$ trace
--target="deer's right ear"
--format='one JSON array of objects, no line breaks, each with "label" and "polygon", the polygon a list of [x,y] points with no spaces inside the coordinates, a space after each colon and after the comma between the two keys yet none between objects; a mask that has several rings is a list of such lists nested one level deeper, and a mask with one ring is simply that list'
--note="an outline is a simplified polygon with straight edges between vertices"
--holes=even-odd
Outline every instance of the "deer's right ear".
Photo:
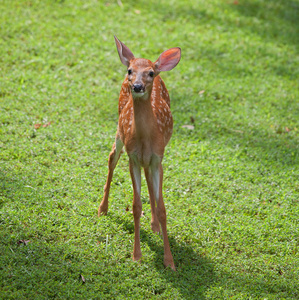
[{"label": "deer's right ear", "polygon": [[128,47],[124,44],[115,36],[114,37],[117,48],[120,59],[122,63],[123,64],[127,67],[129,67],[130,63],[131,60],[134,59],[134,55],[133,54]]}]

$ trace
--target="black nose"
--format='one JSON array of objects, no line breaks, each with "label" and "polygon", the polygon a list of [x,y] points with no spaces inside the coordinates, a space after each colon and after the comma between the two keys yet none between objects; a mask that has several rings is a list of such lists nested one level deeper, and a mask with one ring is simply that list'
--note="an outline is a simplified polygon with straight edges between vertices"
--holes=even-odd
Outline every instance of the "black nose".
[{"label": "black nose", "polygon": [[134,84],[133,87],[134,91],[138,93],[139,92],[143,89],[143,85],[141,84]]}]

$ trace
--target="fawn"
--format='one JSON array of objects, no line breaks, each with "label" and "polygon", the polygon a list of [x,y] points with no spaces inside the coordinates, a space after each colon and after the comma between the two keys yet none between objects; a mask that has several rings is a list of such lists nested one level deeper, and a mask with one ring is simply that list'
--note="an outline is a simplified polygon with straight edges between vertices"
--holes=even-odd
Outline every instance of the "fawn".
[{"label": "fawn", "polygon": [[109,192],[113,173],[124,146],[129,157],[129,167],[133,188],[133,210],[135,237],[133,255],[133,260],[137,261],[141,259],[140,237],[140,219],[142,211],[142,204],[140,199],[141,187],[141,168],[143,166],[148,187],[151,209],[151,227],[154,232],[160,232],[160,222],[164,244],[164,266],[169,266],[175,271],[175,267],[169,244],[166,223],[166,212],[162,195],[162,184],[163,176],[162,161],[165,148],[172,135],[173,121],[170,109],[170,100],[168,92],[163,81],[159,75],[160,71],[168,71],[172,69],[179,63],[181,56],[181,50],[177,47],[164,51],[154,63],[149,60],[141,58],[135,58],[133,54],[128,47],[114,36],[118,52],[121,61],[127,68],[127,74],[121,88],[119,99],[119,119],[115,142],[110,153],[108,163],[109,169],[106,184],[104,190],[104,196],[98,211],[98,215],[107,215]]}]

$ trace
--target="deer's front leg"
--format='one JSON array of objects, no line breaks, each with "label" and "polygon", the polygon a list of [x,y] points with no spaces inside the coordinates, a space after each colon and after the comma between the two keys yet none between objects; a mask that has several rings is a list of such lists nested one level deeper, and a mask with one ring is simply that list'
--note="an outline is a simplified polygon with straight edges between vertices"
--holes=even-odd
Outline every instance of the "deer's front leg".
[{"label": "deer's front leg", "polygon": [[140,166],[135,156],[133,154],[129,159],[130,172],[132,181],[134,197],[133,195],[133,207],[134,225],[134,229],[135,237],[133,255],[133,260],[136,261],[140,260],[142,255],[141,253],[140,240],[140,220],[142,209],[142,205],[140,197],[141,189],[141,171]]},{"label": "deer's front leg", "polygon": [[156,211],[156,207],[153,184],[153,180],[151,168],[147,167],[148,168],[144,168],[145,174],[145,175],[147,182],[149,194],[151,209],[151,213],[152,217],[151,222],[151,228],[153,232],[155,232],[159,233],[160,231],[160,226],[159,221],[157,217]]},{"label": "deer's front leg", "polygon": [[106,215],[108,210],[108,200],[110,188],[111,183],[113,175],[113,172],[119,159],[123,146],[123,144],[117,135],[115,143],[113,145],[112,150],[109,156],[108,165],[109,168],[108,173],[107,179],[104,190],[104,195],[101,203],[98,210],[98,216],[102,215]]},{"label": "deer's front leg", "polygon": [[163,199],[162,191],[163,177],[163,170],[162,165],[160,161],[153,161],[152,165],[151,166],[153,181],[153,185],[154,193],[157,204],[157,216],[160,223],[161,224],[163,240],[164,244],[164,264],[166,267],[169,266],[175,271],[175,267],[172,254],[170,249],[168,237],[167,233],[166,216],[166,211]]}]

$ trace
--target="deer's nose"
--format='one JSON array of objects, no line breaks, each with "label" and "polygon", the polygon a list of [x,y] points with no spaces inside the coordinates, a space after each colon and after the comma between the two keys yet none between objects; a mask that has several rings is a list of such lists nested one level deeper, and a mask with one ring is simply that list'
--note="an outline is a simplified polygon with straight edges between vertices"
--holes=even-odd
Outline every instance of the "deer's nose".
[{"label": "deer's nose", "polygon": [[143,89],[143,85],[141,84],[134,84],[133,86],[134,92],[138,93],[139,92]]}]

